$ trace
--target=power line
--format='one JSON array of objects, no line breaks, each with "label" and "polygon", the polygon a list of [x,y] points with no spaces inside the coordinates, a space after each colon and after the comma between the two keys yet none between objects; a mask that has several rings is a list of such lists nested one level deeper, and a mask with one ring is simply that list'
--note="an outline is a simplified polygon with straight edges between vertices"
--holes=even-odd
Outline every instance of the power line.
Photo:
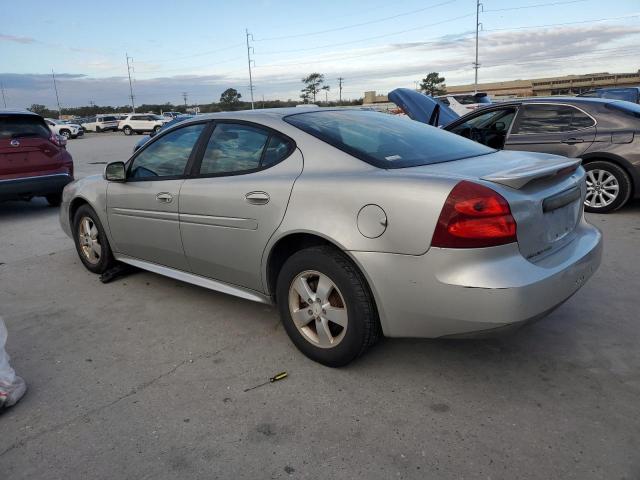
[{"label": "power line", "polygon": [[640,17],[640,13],[624,16],[597,19],[571,22],[551,24],[531,26],[524,26],[507,28],[503,28],[484,30],[484,32],[507,31],[538,28],[543,28],[561,26],[567,26],[572,25],[603,22],[607,21],[627,19]]},{"label": "power line", "polygon": [[249,87],[251,99],[251,109],[254,110],[254,90],[252,78],[252,71],[251,66],[252,62],[251,55],[251,50],[253,50],[249,43],[249,36],[253,41],[253,37],[248,31],[248,29],[245,29],[246,33],[246,37],[247,57],[248,61],[249,81]]},{"label": "power line", "polygon": [[61,111],[60,103],[59,98],[57,87],[54,70],[52,68],[52,74],[53,82],[56,98],[59,114],[59,119],[60,119],[62,114]]},{"label": "power line", "polygon": [[133,58],[129,57],[127,52],[126,54],[127,69],[130,88],[130,97],[132,109],[132,113],[135,113],[135,107],[133,89],[132,81],[131,76],[131,68],[129,62],[130,58],[133,62]]},{"label": "power line", "polygon": [[[265,38],[254,40],[258,42],[278,40],[294,38],[304,37],[327,33],[349,29],[374,24],[417,13],[433,9],[456,2],[457,0],[448,0],[443,2],[426,7],[389,16],[369,21],[357,23],[329,29],[311,32],[304,32],[306,33],[288,35]],[[579,0],[583,2],[587,0]]]},{"label": "power line", "polygon": [[480,23],[479,18],[481,9],[483,6],[480,0],[476,0],[476,21],[475,44],[475,61],[474,63],[475,77],[474,88],[476,94],[477,92],[478,80],[479,58],[479,30],[482,24]]},{"label": "power line", "polygon": [[0,90],[2,94],[3,104],[4,104],[4,108],[7,108],[7,106],[6,102],[4,86],[2,82],[0,82]]},{"label": "power line", "polygon": [[550,6],[554,6],[565,5],[569,4],[582,3],[589,0],[569,0],[567,1],[561,1],[546,3],[513,7],[502,8],[498,9],[483,10],[483,12],[488,13],[507,11],[526,9],[543,7]]}]

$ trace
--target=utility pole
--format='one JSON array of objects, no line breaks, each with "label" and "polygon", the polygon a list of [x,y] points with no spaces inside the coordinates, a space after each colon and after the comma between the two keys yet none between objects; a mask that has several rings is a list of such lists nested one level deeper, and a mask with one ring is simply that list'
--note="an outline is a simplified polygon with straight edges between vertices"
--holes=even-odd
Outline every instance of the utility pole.
[{"label": "utility pole", "polygon": [[130,66],[129,60],[133,62],[133,58],[128,56],[128,53],[126,53],[126,60],[127,64],[128,76],[130,87],[130,97],[132,109],[132,113],[135,113],[135,107],[134,98],[131,75],[131,71],[132,65]]},{"label": "utility pole", "polygon": [[246,37],[247,53],[248,61],[249,79],[250,83],[249,86],[251,101],[251,108],[254,109],[254,94],[253,96],[254,91],[252,79],[252,71],[251,67],[252,61],[250,52],[254,48],[249,46],[249,36],[253,41],[253,37],[246,28]]},{"label": "utility pole", "polygon": [[480,65],[479,63],[479,31],[482,25],[479,19],[479,15],[482,7],[483,12],[483,4],[478,0],[477,1],[476,24],[475,47],[475,60],[474,65],[475,73],[474,92],[477,93],[478,89],[478,70]]},{"label": "utility pole", "polygon": [[4,107],[5,108],[7,108],[6,100],[5,96],[5,92],[4,87],[2,82],[0,82],[0,91],[2,92],[2,96]]},{"label": "utility pole", "polygon": [[61,114],[61,109],[59,99],[57,87],[54,70],[52,68],[52,75],[54,88],[56,96],[57,103],[59,114],[59,119],[61,118],[62,112]]},{"label": "utility pole", "polygon": [[182,92],[182,96],[184,101],[185,111],[186,113],[187,103],[188,93],[186,92]]},{"label": "utility pole", "polygon": [[338,79],[339,83],[339,102],[341,105],[342,101],[342,83],[344,79],[343,77],[339,77]]}]

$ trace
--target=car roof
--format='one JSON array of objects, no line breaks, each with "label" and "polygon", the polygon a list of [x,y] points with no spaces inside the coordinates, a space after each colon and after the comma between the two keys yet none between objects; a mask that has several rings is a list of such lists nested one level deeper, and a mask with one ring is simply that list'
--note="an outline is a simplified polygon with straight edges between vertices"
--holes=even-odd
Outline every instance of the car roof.
[{"label": "car roof", "polygon": [[499,102],[492,104],[492,106],[503,105],[508,105],[510,104],[515,105],[525,103],[559,103],[582,104],[607,104],[616,102],[620,100],[594,97],[571,97],[551,96],[549,97],[530,97],[514,99],[503,102]]},{"label": "car roof", "polygon": [[0,115],[30,115],[37,116],[41,116],[31,111],[20,109],[0,109]]}]

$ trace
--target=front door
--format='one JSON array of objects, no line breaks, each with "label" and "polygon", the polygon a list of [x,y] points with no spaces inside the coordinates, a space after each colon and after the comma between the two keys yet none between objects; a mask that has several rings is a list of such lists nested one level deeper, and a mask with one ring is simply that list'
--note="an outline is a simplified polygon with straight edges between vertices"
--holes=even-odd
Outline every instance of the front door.
[{"label": "front door", "polygon": [[572,158],[579,157],[594,141],[596,133],[595,122],[593,118],[574,106],[561,104],[543,104],[531,103],[521,107],[505,144],[504,149],[511,150],[532,151],[560,155]]},{"label": "front door", "polygon": [[115,251],[135,258],[178,269],[188,271],[188,266],[181,243],[178,212],[180,189],[184,181],[184,174],[198,140],[206,124],[198,122],[172,131],[147,144],[132,158],[127,167],[127,181],[122,183],[109,182],[107,193],[107,210],[109,226],[114,242]]},{"label": "front door", "polygon": [[193,273],[228,283],[263,291],[260,272],[262,255],[269,239],[282,221],[294,182],[302,170],[303,163],[302,156],[291,140],[277,133],[251,123],[217,123],[208,142],[200,164],[194,165],[196,178],[186,179],[180,194],[180,221],[183,245]]}]

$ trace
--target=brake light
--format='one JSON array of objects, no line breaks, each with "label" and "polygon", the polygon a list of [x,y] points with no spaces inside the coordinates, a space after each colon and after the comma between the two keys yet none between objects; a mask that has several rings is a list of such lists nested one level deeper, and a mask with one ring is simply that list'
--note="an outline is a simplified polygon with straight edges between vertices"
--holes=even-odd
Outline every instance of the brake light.
[{"label": "brake light", "polygon": [[503,197],[493,190],[482,185],[467,181],[461,181],[451,191],[441,211],[432,240],[432,246],[444,248],[480,248],[501,245],[516,242],[516,223],[511,213],[509,204]]},{"label": "brake light", "polygon": [[50,141],[54,144],[59,147],[64,147],[66,144],[66,140],[63,144],[63,140],[62,142],[61,137],[54,133],[52,133],[49,138]]}]

